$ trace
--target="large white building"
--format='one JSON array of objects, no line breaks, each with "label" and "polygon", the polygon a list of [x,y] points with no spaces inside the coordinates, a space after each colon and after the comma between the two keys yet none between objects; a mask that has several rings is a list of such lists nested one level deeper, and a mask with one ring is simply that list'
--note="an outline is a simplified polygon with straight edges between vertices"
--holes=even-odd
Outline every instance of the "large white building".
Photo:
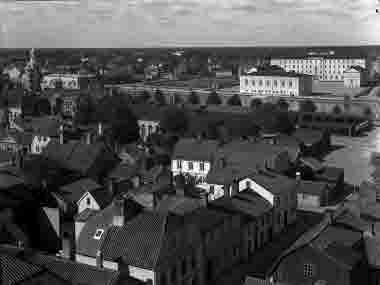
[{"label": "large white building", "polygon": [[95,79],[95,75],[91,74],[83,74],[79,73],[77,74],[48,74],[44,76],[42,80],[41,87],[43,90],[46,89],[53,89],[59,86],[60,84],[63,89],[75,90],[84,89],[85,89],[89,86],[90,82]]},{"label": "large white building", "polygon": [[255,95],[280,96],[309,96],[312,92],[312,78],[310,75],[300,74],[292,72],[286,72],[279,70],[275,70],[273,71],[254,71],[240,76],[240,93],[246,93]]},{"label": "large white building", "polygon": [[344,81],[344,71],[353,66],[359,66],[366,69],[366,60],[363,58],[342,58],[334,57],[336,58],[328,57],[305,57],[301,58],[285,58],[271,59],[271,65],[281,66],[285,71],[292,71],[312,75],[316,79],[323,81]]},{"label": "large white building", "polygon": [[366,78],[366,71],[362,68],[359,66],[352,66],[352,67],[344,71],[344,86],[350,88],[357,88],[361,87],[364,82],[365,84]]}]

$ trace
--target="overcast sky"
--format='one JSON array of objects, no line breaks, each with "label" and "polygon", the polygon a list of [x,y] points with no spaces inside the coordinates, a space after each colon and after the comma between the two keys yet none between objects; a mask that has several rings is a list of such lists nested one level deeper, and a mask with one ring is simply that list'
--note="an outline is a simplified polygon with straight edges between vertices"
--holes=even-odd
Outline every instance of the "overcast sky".
[{"label": "overcast sky", "polygon": [[375,10],[378,0],[78,0],[80,3],[62,4],[53,2],[48,4],[28,3],[15,3],[15,0],[0,0],[0,47],[12,48],[17,47],[30,48],[53,47],[142,47],[222,45],[230,46],[279,45],[353,45],[380,44],[380,14],[376,14]]}]

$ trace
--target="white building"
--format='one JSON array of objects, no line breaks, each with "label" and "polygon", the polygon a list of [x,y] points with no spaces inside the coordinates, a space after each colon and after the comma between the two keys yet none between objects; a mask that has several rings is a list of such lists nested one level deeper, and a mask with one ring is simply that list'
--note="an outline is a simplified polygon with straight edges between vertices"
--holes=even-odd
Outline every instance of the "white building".
[{"label": "white building", "polygon": [[305,74],[313,75],[314,78],[323,81],[344,81],[344,71],[352,66],[361,66],[362,68],[366,68],[366,60],[363,58],[343,58],[321,57],[305,57],[303,58],[293,58],[271,59],[271,65],[281,66],[285,71],[292,71]]},{"label": "white building", "polygon": [[307,96],[311,95],[312,91],[312,79],[310,75],[300,74],[276,70],[274,71],[261,71],[253,72],[240,76],[240,93],[246,93],[256,95],[277,96],[275,95],[284,96]]},{"label": "white building", "polygon": [[160,122],[156,120],[151,120],[145,119],[147,120],[140,120],[136,121],[138,122],[140,136],[145,142],[148,138],[148,137],[154,133],[158,132],[158,131],[160,127]]},{"label": "white building", "polygon": [[60,85],[61,85],[63,89],[76,90],[82,89],[86,89],[89,85],[91,81],[95,79],[95,75],[91,74],[84,74],[79,73],[75,74],[48,74],[44,76],[42,80],[41,87],[43,90],[46,89],[53,89]]},{"label": "white building", "polygon": [[366,73],[364,69],[359,66],[353,66],[344,71],[344,86],[350,88],[359,88],[365,81]]}]

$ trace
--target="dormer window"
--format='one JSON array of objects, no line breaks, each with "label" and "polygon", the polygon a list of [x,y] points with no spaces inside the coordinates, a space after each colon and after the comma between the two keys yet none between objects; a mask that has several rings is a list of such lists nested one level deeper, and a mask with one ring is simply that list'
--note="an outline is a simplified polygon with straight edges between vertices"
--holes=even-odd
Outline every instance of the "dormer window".
[{"label": "dormer window", "polygon": [[104,230],[102,229],[97,229],[93,238],[97,240],[100,240],[104,232]]}]

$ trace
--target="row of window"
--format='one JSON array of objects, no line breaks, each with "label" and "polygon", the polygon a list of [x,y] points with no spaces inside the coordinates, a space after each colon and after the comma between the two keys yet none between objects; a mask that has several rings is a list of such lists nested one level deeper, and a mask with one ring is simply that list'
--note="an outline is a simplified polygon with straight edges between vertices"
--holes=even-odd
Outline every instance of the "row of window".
[{"label": "row of window", "polygon": [[[187,161],[187,168],[190,170],[194,170],[194,162],[190,161]],[[204,162],[199,162],[199,169],[200,171],[204,171],[205,170],[205,166]],[[177,160],[177,169],[182,169],[182,160]]]},{"label": "row of window", "polygon": [[[284,87],[286,86],[286,81],[284,80],[279,80],[279,81],[275,79],[274,81],[273,79],[273,86],[275,87],[279,86]],[[250,82],[251,87],[252,86],[256,86],[256,80],[254,79],[251,80],[245,79],[245,85],[248,86]],[[264,82],[261,78],[260,80],[257,80],[257,85],[259,86],[263,86]],[[269,87],[271,85],[271,81],[270,80],[266,80],[265,82],[265,86]],[[291,88],[293,87],[293,82],[292,80],[288,80],[288,87]]]},{"label": "row of window", "polygon": [[279,90],[281,91],[273,90],[255,90],[257,89],[253,90],[252,89],[245,91],[242,92],[248,92],[253,93],[251,92],[262,94],[262,93],[271,94],[288,94],[292,96],[295,95],[294,93],[290,91],[290,92],[286,90]]}]

